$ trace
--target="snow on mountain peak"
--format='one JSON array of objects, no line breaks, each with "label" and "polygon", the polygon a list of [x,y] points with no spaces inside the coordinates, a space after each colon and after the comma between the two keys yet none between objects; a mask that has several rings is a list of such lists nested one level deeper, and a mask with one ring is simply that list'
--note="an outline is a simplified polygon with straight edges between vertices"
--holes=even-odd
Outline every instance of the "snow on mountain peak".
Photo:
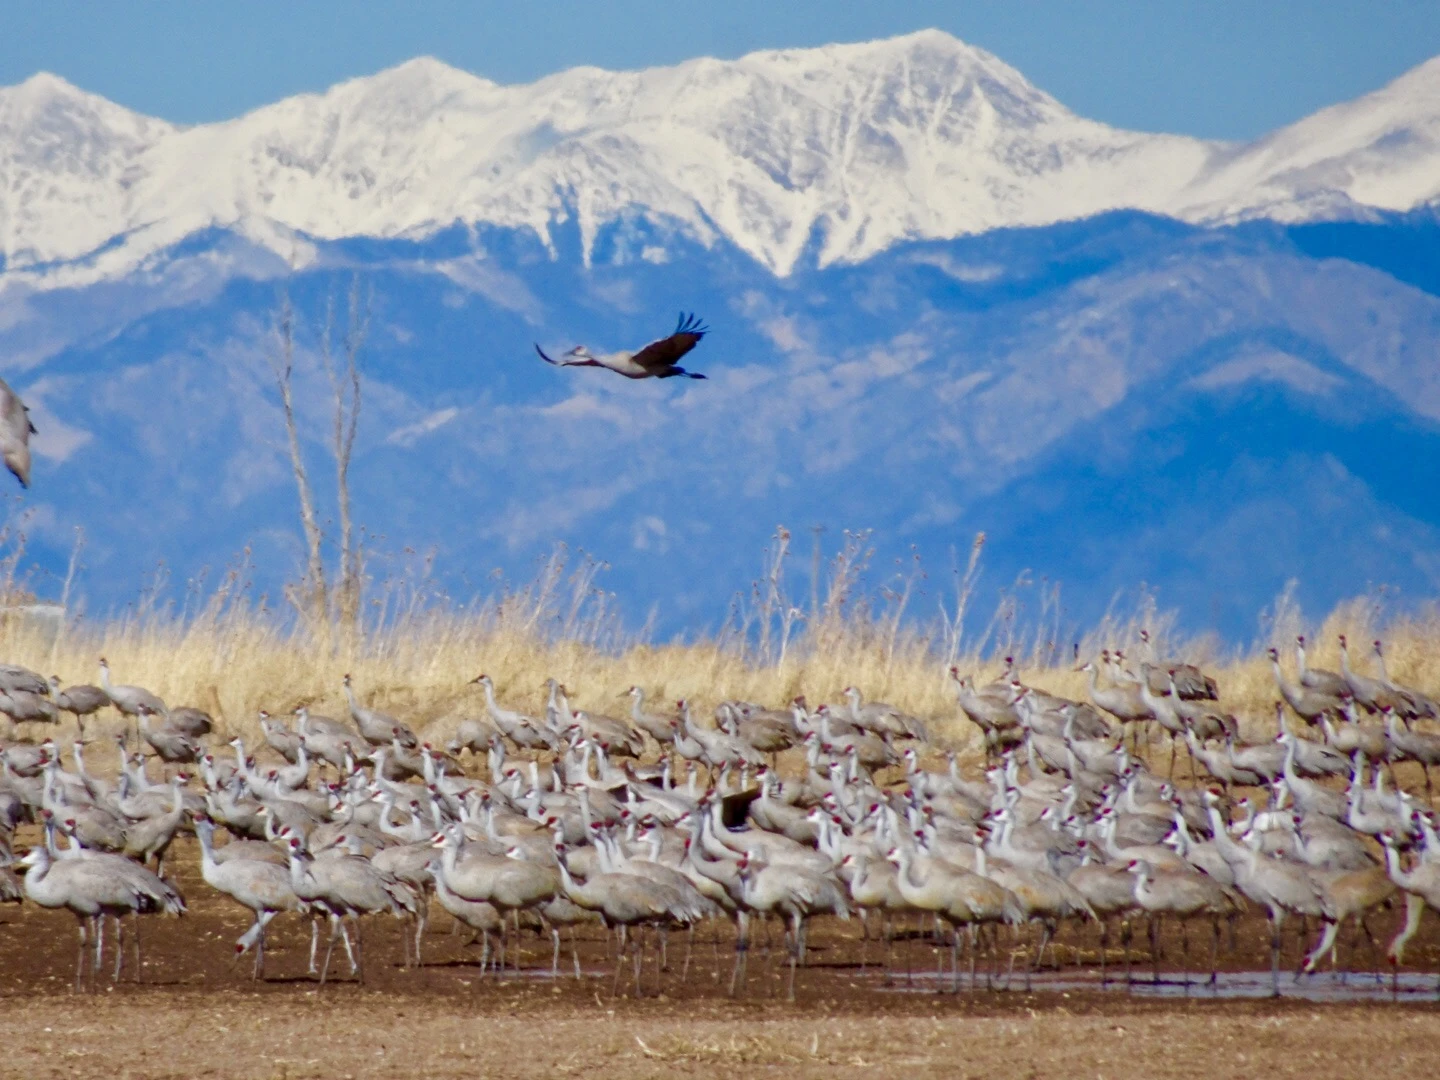
[{"label": "snow on mountain peak", "polygon": [[[1432,61],[1373,95],[1324,112],[1244,149],[1177,136],[1130,133],[1076,116],[996,57],[934,29],[880,41],[756,52],[731,62],[702,57],[672,67],[623,72],[577,67],[523,86],[502,86],[425,57],[312,94],[296,95],[227,122],[182,128],[134,114],[46,74],[0,92],[0,163],[15,180],[0,195],[0,250],[7,273],[105,252],[94,273],[113,273],[200,229],[219,225],[258,238],[424,235],[458,222],[532,228],[545,239],[558,222],[576,221],[587,252],[602,226],[639,219],[711,242],[719,233],[781,275],[809,252],[821,262],[861,260],[903,239],[951,237],[1001,226],[1039,225],[1125,206],[1201,219],[1247,212],[1315,215],[1357,202],[1399,207],[1435,188],[1438,62]],[[1407,163],[1399,176],[1387,168],[1392,155]],[[1340,158],[1324,149],[1339,137]]]},{"label": "snow on mountain peak", "polygon": [[1229,219],[1256,215],[1296,221],[1366,207],[1402,211],[1440,199],[1440,57],[1434,57],[1403,74],[1384,87],[1352,101],[1330,106],[1218,159],[1181,198],[1187,216],[1202,219]]}]

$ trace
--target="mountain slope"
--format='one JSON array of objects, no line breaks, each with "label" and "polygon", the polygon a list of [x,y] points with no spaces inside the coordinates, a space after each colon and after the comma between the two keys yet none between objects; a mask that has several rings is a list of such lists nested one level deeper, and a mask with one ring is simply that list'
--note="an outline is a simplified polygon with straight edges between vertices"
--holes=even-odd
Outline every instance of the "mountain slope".
[{"label": "mountain slope", "polygon": [[[327,295],[344,291],[357,264],[375,292],[362,441],[355,466],[356,515],[371,529],[374,574],[410,573],[407,551],[434,552],[437,585],[466,596],[495,568],[516,579],[557,539],[596,553],[612,567],[605,579],[637,621],[654,606],[663,632],[714,625],[731,592],[748,581],[773,526],[875,529],[883,569],[911,543],[934,573],[984,528],[993,583],[1027,568],[1064,582],[1069,617],[1095,617],[1117,590],[1145,582],[1233,637],[1249,633],[1254,613],[1295,573],[1317,606],[1383,581],[1413,596],[1440,590],[1440,510],[1422,494],[1440,486],[1440,381],[1423,359],[1440,349],[1440,299],[1354,261],[1309,259],[1281,229],[1198,230],[1126,213],[1086,222],[899,247],[859,265],[798,271],[782,282],[725,242],[680,251],[670,264],[581,262],[579,226],[554,233],[555,262],[530,230],[488,230],[474,238],[487,255],[457,253],[469,238],[319,248],[316,265],[287,279],[303,328],[299,398],[313,475],[325,487],[326,387],[311,354]],[[298,564],[293,495],[266,355],[275,286],[240,277],[180,306],[114,307],[112,328],[71,344],[20,389],[35,401],[42,434],[29,533],[40,563],[62,573],[74,524],[87,529],[88,592],[96,605],[127,599],[161,554],[180,579],[251,550],[254,580],[271,592]],[[677,309],[701,295],[714,332],[692,357],[706,384],[637,384],[585,369],[557,372],[534,359],[530,342],[616,346],[655,335],[657,310]],[[608,253],[616,237],[602,230],[593,248]]]}]

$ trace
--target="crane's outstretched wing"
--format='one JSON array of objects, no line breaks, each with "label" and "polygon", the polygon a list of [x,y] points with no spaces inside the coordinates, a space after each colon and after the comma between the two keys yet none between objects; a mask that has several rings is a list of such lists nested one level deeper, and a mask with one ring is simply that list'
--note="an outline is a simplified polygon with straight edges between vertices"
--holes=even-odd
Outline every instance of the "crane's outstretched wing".
[{"label": "crane's outstretched wing", "polygon": [[649,343],[633,355],[633,362],[647,369],[670,367],[676,365],[683,356],[694,348],[709,330],[695,314],[688,315],[682,312],[675,331],[669,336]]},{"label": "crane's outstretched wing", "polygon": [[540,357],[549,364],[556,366],[602,366],[594,360],[586,358],[572,357],[568,354],[564,355],[559,359],[553,359],[542,350],[536,342],[535,348]]},{"label": "crane's outstretched wing", "polygon": [[30,435],[37,432],[29,417],[28,409],[18,395],[4,381],[0,379],[0,453],[5,465],[23,487],[28,488],[31,468],[31,456],[28,444]]}]

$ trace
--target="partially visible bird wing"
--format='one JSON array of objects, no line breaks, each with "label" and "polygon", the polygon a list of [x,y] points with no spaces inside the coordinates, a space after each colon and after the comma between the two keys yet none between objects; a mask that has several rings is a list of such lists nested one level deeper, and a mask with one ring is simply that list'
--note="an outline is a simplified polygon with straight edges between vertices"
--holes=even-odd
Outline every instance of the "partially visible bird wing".
[{"label": "partially visible bird wing", "polygon": [[0,451],[6,466],[24,487],[28,488],[31,462],[28,436],[36,430],[29,419],[28,410],[20,398],[4,381],[0,379]]},{"label": "partially visible bird wing", "polygon": [[681,313],[676,329],[670,336],[651,342],[639,350],[632,358],[633,362],[646,369],[674,366],[682,357],[696,346],[709,330],[695,314]]},{"label": "partially visible bird wing", "polygon": [[584,358],[571,358],[563,357],[558,360],[552,358],[543,351],[537,343],[535,348],[540,357],[549,364],[556,366],[602,366],[597,361]]}]

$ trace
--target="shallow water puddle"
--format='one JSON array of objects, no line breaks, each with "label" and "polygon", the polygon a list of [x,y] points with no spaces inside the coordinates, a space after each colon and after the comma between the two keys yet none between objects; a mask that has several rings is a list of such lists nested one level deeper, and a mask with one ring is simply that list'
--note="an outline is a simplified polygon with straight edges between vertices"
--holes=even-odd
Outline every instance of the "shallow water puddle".
[{"label": "shallow water puddle", "polygon": [[[1212,987],[1208,973],[1192,973],[1188,985],[1177,972],[1163,973],[1159,982],[1139,973],[1128,987],[1122,971],[1118,980],[1112,974],[1104,987],[1098,973],[1049,973],[1033,975],[1030,984],[1033,992],[1103,992],[1167,998],[1188,996],[1198,998],[1255,999],[1273,996],[1272,976],[1268,971],[1221,972]],[[1284,998],[1324,1002],[1411,1002],[1440,998],[1435,974],[1403,973],[1393,979],[1388,974],[1378,981],[1373,973],[1318,973],[1304,977],[1285,972],[1280,975],[1279,994]],[[909,980],[904,974],[894,975],[892,985],[877,987],[886,992],[935,992],[937,985],[948,992],[951,977],[928,971],[915,973]],[[1002,977],[993,982],[994,992],[1025,992],[1025,977],[1018,973],[1007,980]],[[960,992],[969,992],[968,973],[961,973]],[[983,974],[977,979],[977,991],[987,992]]]}]

